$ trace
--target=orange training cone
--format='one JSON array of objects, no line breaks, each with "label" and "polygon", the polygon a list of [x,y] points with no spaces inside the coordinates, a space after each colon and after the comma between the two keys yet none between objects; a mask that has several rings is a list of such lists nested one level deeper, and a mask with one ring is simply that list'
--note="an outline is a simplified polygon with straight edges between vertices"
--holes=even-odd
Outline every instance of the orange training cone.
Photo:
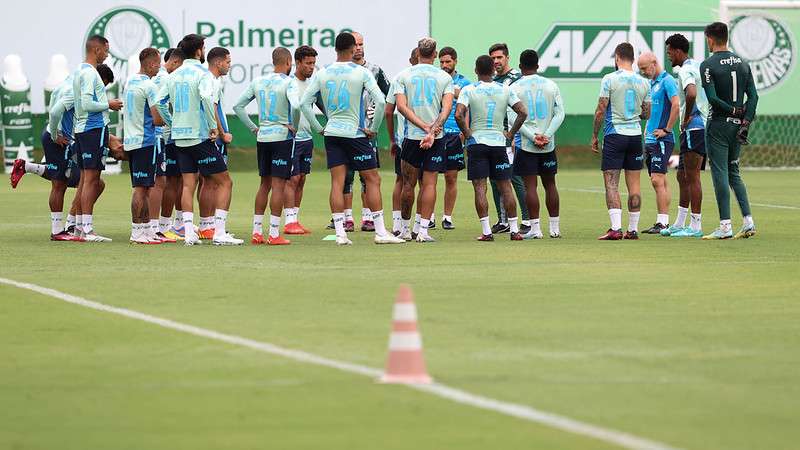
[{"label": "orange training cone", "polygon": [[407,384],[428,384],[433,381],[427,372],[423,354],[421,337],[417,327],[417,313],[411,289],[408,285],[401,285],[394,306],[392,330],[389,341],[389,352],[385,372],[381,379],[382,383]]}]

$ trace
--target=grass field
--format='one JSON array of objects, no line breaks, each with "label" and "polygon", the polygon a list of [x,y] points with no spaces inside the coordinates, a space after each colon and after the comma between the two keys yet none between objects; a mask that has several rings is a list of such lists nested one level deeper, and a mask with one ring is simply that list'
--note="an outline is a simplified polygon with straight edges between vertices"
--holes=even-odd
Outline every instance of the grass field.
[{"label": "grass field", "polygon": [[[48,183],[28,174],[16,191],[0,188],[0,277],[41,285],[99,302],[378,369],[384,364],[393,298],[400,283],[409,283],[415,291],[429,371],[437,381],[469,392],[529,406],[685,449],[795,449],[800,439],[800,280],[800,245],[795,235],[800,212],[798,172],[745,172],[759,234],[751,240],[706,242],[645,236],[638,242],[599,242],[593,239],[608,227],[598,171],[562,171],[562,240],[474,243],[478,230],[469,183],[462,182],[455,218],[457,230],[432,232],[439,242],[432,245],[374,246],[367,233],[354,233],[354,246],[342,249],[321,240],[327,220],[327,175],[320,171],[311,175],[300,219],[315,232],[281,248],[246,246],[236,248],[128,245],[130,192],[127,176],[107,177],[108,187],[94,215],[97,231],[115,238],[112,244],[49,243]],[[403,387],[380,385],[365,377],[297,362],[75,306],[32,292],[0,284],[0,448],[7,449],[477,449],[605,449],[614,445],[456,403]],[[256,175],[236,172],[230,229],[241,237],[249,236]],[[704,231],[712,231],[718,219],[707,173]],[[645,188],[642,225],[650,226],[655,216],[653,190]],[[386,211],[391,174],[383,175]]]}]

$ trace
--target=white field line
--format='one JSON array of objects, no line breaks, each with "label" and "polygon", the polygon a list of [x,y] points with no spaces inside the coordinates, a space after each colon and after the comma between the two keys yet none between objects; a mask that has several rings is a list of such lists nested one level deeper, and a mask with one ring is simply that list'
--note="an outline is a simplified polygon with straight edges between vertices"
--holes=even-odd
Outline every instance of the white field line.
[{"label": "white field line", "polygon": [[[314,364],[376,379],[383,374],[379,369],[327,358],[302,351],[287,348],[234,335],[226,334],[154,316],[124,308],[116,307],[92,301],[45,287],[4,278],[0,278],[0,284],[6,285],[28,290],[76,305],[141,321],[169,329],[254,350],[304,363]],[[628,449],[643,450],[677,450],[668,445],[635,436],[627,433],[590,424],[523,405],[506,402],[470,393],[438,383],[427,385],[408,385],[413,389],[453,401],[457,403],[495,412],[574,434],[588,437]]]}]

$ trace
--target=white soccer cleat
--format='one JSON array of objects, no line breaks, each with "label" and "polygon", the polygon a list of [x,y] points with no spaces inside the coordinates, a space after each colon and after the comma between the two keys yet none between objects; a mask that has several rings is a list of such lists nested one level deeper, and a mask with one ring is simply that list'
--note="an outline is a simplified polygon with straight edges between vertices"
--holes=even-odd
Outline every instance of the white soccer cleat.
[{"label": "white soccer cleat", "polygon": [[87,242],[112,242],[112,239],[99,235],[98,235],[93,231],[92,231],[88,233],[84,233],[83,239]]},{"label": "white soccer cleat", "polygon": [[437,242],[434,238],[429,235],[427,235],[423,236],[422,234],[418,234],[416,238],[416,242],[421,243],[428,243]]},{"label": "white soccer cleat", "polygon": [[226,234],[220,237],[214,237],[213,241],[212,241],[214,245],[223,246],[235,246],[242,245],[244,241],[241,239],[237,239],[233,237],[229,234]]},{"label": "white soccer cleat", "polygon": [[351,240],[345,236],[337,236],[336,239],[336,244],[340,246],[351,245],[353,244]]},{"label": "white soccer cleat", "polygon": [[534,239],[543,239],[543,233],[540,232],[542,231],[536,232],[532,230],[524,235],[523,234],[523,239],[527,240]]},{"label": "white soccer cleat", "polygon": [[406,229],[405,231],[401,232],[401,234],[397,237],[405,241],[409,241],[413,240],[413,238],[410,230]]},{"label": "white soccer cleat", "polygon": [[389,233],[380,236],[376,234],[373,241],[377,244],[401,244],[406,242],[406,240]]},{"label": "white soccer cleat", "polygon": [[199,237],[196,233],[186,233],[184,241],[184,245],[189,246],[197,245],[201,245],[203,243],[202,242]]}]

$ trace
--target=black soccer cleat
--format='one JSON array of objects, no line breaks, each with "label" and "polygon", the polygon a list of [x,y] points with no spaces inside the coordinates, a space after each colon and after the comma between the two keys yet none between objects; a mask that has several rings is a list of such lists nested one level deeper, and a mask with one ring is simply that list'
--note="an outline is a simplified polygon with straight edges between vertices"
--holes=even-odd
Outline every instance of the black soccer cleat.
[{"label": "black soccer cleat", "polygon": [[652,227],[644,231],[643,233],[648,234],[656,234],[660,235],[662,230],[666,229],[668,227],[667,226],[660,223],[655,223]]},{"label": "black soccer cleat", "polygon": [[503,223],[498,221],[491,229],[492,233],[495,234],[506,233],[510,231],[510,227],[508,223]]},{"label": "black soccer cleat", "polygon": [[451,222],[447,220],[443,220],[442,223],[442,228],[445,230],[454,230],[455,228],[455,227]]}]

